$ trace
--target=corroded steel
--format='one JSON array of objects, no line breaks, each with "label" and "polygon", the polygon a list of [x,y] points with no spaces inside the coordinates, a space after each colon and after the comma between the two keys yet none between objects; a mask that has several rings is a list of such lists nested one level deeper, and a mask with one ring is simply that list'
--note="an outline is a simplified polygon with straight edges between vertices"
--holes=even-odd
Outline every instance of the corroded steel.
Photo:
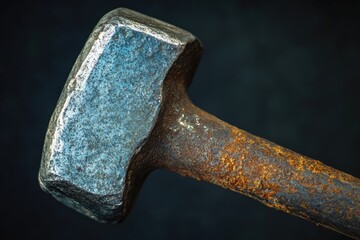
[{"label": "corroded steel", "polygon": [[159,166],[199,180],[207,181],[251,197],[270,207],[301,217],[323,226],[340,232],[356,238],[360,238],[360,180],[352,176],[325,165],[319,161],[303,156],[283,147],[234,127],[195,107],[190,101],[186,100],[171,105],[157,126],[153,135],[155,143],[153,147],[157,151],[161,151],[158,161]]},{"label": "corroded steel", "polygon": [[186,92],[202,52],[201,43],[191,34],[174,26],[126,9],[117,9],[106,15],[95,28],[74,66],[51,119],[46,137],[39,176],[40,186],[65,204],[96,220],[104,222],[118,222],[125,218],[146,175],[156,168],[164,168],[200,180],[207,181],[254,198],[268,206],[303,218],[355,238],[360,238],[360,180],[316,161],[234,127],[195,107],[188,98]]}]

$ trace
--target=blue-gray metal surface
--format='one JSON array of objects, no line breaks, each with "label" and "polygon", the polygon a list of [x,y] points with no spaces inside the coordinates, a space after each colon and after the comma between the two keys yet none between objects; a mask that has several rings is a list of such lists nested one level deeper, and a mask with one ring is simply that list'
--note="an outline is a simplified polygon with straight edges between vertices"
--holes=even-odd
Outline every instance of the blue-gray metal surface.
[{"label": "blue-gray metal surface", "polygon": [[126,9],[117,9],[105,15],[95,28],[78,58],[68,78],[50,122],[45,142],[39,178],[42,188],[51,193],[60,201],[91,217],[101,221],[114,221],[121,215],[125,178],[130,161],[134,154],[139,151],[142,145],[148,137],[156,121],[162,102],[162,85],[171,66],[183,50],[185,45],[195,39],[190,33],[160,21]]}]

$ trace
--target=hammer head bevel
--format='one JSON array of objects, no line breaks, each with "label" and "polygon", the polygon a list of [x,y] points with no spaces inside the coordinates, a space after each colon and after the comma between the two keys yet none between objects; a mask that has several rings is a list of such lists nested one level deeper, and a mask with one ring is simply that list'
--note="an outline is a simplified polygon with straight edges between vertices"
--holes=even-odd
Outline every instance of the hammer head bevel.
[{"label": "hammer head bevel", "polygon": [[[127,9],[116,9],[103,17],[93,31],[78,58],[67,80],[50,121],[45,140],[39,177],[41,187],[63,203],[96,220],[103,222],[119,222],[126,216],[134,195],[146,173],[138,170],[138,164],[130,164],[145,144],[154,127],[164,102],[169,101],[165,82],[175,81],[185,86],[189,81],[188,72],[199,58],[201,50],[201,44],[193,35],[181,29],[155,19]],[[187,52],[185,58],[192,61],[185,61],[183,55]]]}]

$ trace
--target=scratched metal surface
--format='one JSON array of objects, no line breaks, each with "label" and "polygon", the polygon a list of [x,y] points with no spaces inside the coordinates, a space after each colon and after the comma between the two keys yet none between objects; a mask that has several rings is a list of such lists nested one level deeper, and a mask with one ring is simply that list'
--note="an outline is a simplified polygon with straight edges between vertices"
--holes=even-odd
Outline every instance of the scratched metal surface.
[{"label": "scratched metal surface", "polygon": [[83,213],[100,221],[114,221],[119,219],[122,211],[125,176],[130,161],[134,154],[139,150],[151,131],[155,122],[162,103],[162,84],[171,65],[181,52],[187,42],[195,39],[191,34],[173,26],[131,11],[126,9],[119,9],[111,12],[104,17],[95,28],[78,58],[69,76],[49,124],[44,147],[41,168],[39,177],[42,188],[53,194],[57,199]]}]

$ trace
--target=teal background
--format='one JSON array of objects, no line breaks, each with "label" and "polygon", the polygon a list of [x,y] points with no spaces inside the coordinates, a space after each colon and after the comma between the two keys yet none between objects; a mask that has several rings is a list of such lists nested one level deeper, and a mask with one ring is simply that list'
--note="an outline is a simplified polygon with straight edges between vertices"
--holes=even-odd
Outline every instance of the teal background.
[{"label": "teal background", "polygon": [[59,203],[49,195],[41,191],[37,182],[37,176],[44,137],[48,122],[64,83],[78,54],[95,24],[107,12],[118,7],[127,7],[163,20],[190,31],[202,40],[205,51],[189,93],[194,102],[205,110],[234,125],[356,176],[360,178],[360,95],[359,91],[360,69],[360,3],[356,1],[291,1],[197,1],[193,0],[155,1],[44,1],[10,2],[2,6],[1,67],[0,107],[1,125],[0,139],[2,164],[0,168],[2,217],[0,228],[1,239],[139,239],[348,239],[341,235],[278,211],[270,209],[251,199],[206,183],[200,182],[160,170],[151,174],[145,182],[132,211],[124,223],[117,225],[103,225],[88,219]]}]

